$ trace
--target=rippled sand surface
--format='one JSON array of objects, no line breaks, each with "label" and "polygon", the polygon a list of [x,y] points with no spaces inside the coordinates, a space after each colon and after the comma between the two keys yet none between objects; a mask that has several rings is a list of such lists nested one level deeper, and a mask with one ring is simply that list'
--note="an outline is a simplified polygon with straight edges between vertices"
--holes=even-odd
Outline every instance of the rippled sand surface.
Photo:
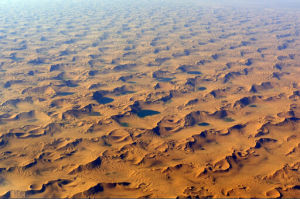
[{"label": "rippled sand surface", "polygon": [[154,197],[164,198],[173,197],[203,197],[230,198],[237,197],[248,198],[252,197],[269,198],[284,197],[291,198],[300,196],[300,38],[300,5],[274,1],[274,5],[255,2],[242,3],[237,1],[226,2],[164,0],[118,1],[83,0],[65,1],[4,0],[0,2],[0,193],[4,198],[26,197],[31,198],[56,197],[96,198],[107,197],[119,198]]}]

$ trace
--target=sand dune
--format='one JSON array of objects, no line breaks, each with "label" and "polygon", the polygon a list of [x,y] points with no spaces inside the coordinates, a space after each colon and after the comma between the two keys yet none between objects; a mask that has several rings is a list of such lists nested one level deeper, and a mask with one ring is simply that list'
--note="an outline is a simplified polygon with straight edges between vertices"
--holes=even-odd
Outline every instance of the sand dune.
[{"label": "sand dune", "polygon": [[292,198],[300,196],[300,142],[299,25],[299,8],[278,7],[270,4],[230,2],[186,1],[79,1],[65,2],[45,1],[46,7],[37,2],[28,2],[28,11],[21,6],[0,2],[0,192],[1,198],[107,198],[167,198],[171,197],[186,198],[212,197],[217,198]]}]

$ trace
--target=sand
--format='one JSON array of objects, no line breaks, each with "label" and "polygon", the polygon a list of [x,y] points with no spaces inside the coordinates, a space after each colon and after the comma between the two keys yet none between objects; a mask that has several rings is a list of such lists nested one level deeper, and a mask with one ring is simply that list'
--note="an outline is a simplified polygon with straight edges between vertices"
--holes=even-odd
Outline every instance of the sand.
[{"label": "sand", "polygon": [[225,4],[190,1],[99,1],[72,1],[63,4],[58,1],[44,1],[45,5],[30,0],[25,10],[22,3],[11,5],[4,2],[0,8],[0,193],[4,198],[26,197],[31,198],[55,197],[96,198],[108,197],[117,198],[157,197],[162,198],[188,197],[241,198],[259,197],[263,198],[300,197],[300,102],[299,9],[258,4]]}]

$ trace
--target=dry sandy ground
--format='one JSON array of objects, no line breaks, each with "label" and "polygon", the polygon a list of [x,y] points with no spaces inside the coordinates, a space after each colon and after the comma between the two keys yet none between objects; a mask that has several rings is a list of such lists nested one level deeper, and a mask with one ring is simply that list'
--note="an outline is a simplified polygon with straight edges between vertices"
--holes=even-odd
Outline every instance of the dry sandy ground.
[{"label": "dry sandy ground", "polygon": [[153,2],[106,4],[88,1],[87,5],[72,4],[55,12],[51,3],[47,9],[34,9],[33,13],[17,7],[5,15],[0,15],[0,146],[0,196],[7,197],[80,197],[134,197],[241,197],[295,197],[300,196],[300,40],[300,12],[296,10],[267,8],[198,5],[192,2],[171,3],[167,1]]}]

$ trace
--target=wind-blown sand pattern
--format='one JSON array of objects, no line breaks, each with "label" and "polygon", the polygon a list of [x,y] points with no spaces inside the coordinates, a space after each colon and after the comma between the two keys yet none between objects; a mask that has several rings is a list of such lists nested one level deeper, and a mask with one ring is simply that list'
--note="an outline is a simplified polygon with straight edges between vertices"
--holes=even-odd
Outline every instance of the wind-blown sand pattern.
[{"label": "wind-blown sand pattern", "polygon": [[91,1],[21,1],[13,0],[19,3],[12,4],[8,1],[0,2],[0,155],[0,195],[5,198],[28,197],[74,197],[78,198],[121,197],[131,198],[142,197],[210,197],[224,198],[240,197],[287,198],[300,197],[300,56],[300,12],[294,7],[239,3],[233,4],[218,2],[214,4],[202,1]]}]

